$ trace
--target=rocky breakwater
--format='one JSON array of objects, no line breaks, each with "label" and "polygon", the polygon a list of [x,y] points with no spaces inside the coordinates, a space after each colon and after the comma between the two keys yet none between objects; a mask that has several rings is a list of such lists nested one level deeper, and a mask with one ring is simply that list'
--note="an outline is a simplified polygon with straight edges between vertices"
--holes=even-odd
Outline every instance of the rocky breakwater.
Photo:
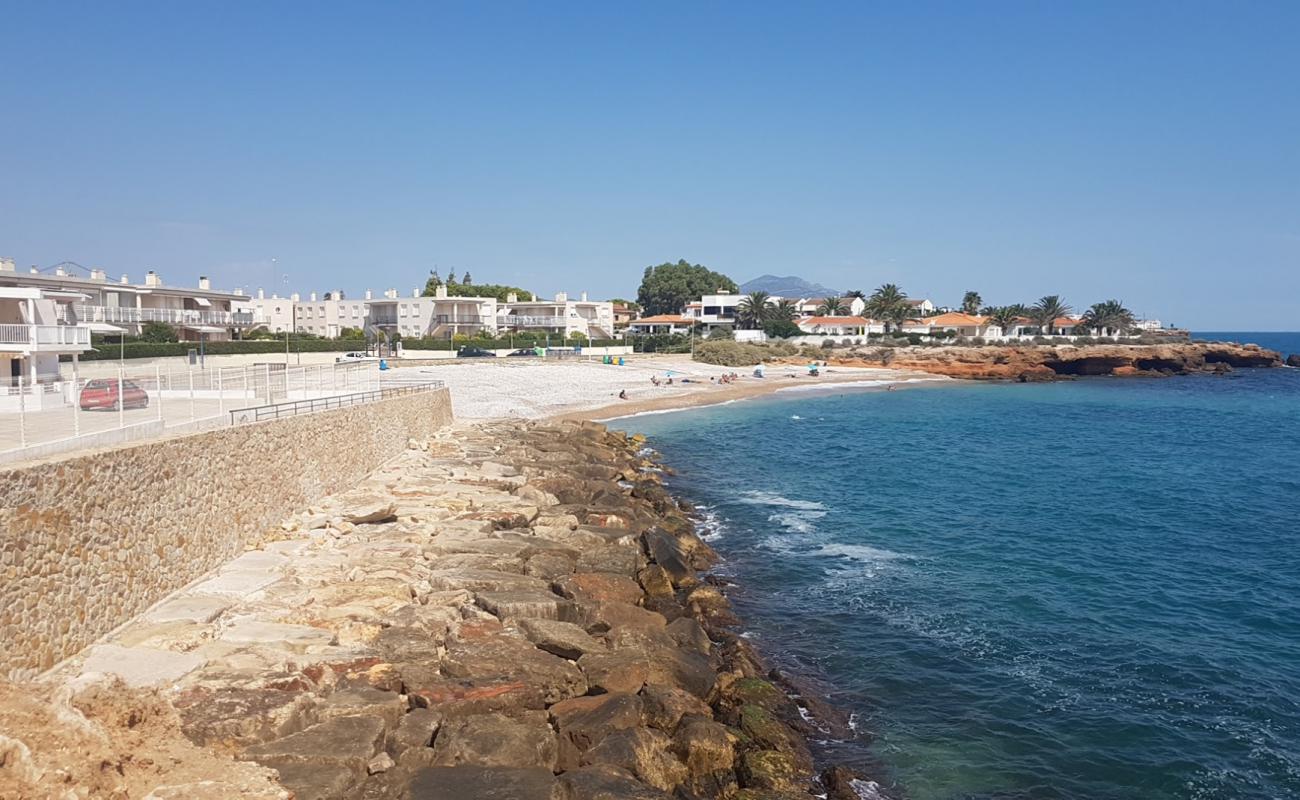
[{"label": "rocky breakwater", "polygon": [[857,348],[842,356],[829,358],[830,363],[848,366],[877,366],[918,371],[958,378],[1004,380],[1049,380],[1079,376],[1162,376],[1182,374],[1231,372],[1234,368],[1277,367],[1283,364],[1280,354],[1255,345],[1228,343],[1189,343],[1151,345],[1002,345],[888,348]]},{"label": "rocky breakwater", "polygon": [[[458,428],[413,446],[355,489],[290,517],[267,543],[162,604],[64,669],[58,679],[83,686],[111,672],[153,702],[164,695],[175,709],[176,724],[161,728],[228,766],[176,777],[164,762],[146,776],[168,788],[149,797],[279,797],[266,787],[246,788],[270,772],[296,798],[410,798],[414,800],[642,800],[691,799],[774,800],[811,796],[854,797],[852,773],[831,770],[823,787],[815,777],[804,710],[770,679],[758,659],[732,629],[736,621],[720,588],[703,575],[717,557],[696,535],[687,511],[661,486],[658,470],[638,452],[642,442],[593,423],[507,424]],[[47,775],[60,757],[42,750],[35,735],[23,755],[30,775]]]}]

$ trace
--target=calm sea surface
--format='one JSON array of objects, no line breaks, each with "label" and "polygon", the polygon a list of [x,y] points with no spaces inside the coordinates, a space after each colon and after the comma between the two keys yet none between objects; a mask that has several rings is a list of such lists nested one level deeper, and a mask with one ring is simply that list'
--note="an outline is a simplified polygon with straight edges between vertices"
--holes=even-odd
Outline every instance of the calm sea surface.
[{"label": "calm sea surface", "polygon": [[[890,792],[918,800],[961,798],[1300,798],[1300,369],[1163,379],[1099,379],[1042,385],[960,384],[894,391],[799,392],[708,409],[636,418],[619,426],[644,431],[679,473],[673,488],[703,508],[714,545],[728,559],[722,569],[739,584],[732,595],[756,642],[781,665],[817,678],[838,703],[854,712],[862,737],[824,745],[839,757],[874,765]],[[1300,334],[1242,334],[1214,338],[1240,338],[1300,353]]]}]

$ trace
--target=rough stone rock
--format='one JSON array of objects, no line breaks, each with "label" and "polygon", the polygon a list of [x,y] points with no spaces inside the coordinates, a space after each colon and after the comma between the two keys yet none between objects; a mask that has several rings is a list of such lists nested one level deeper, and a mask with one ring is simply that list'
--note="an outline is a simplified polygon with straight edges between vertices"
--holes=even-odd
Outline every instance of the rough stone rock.
[{"label": "rough stone rock", "polygon": [[687,781],[690,788],[698,794],[706,796],[723,796],[725,787],[735,784],[733,765],[735,755],[732,740],[724,726],[704,716],[693,716],[682,719],[673,739],[673,750],[685,764],[689,774]]},{"label": "rough stone rock", "polygon": [[579,572],[609,572],[634,577],[641,568],[645,566],[644,558],[637,549],[619,545],[605,545],[586,549],[580,553],[577,566]]},{"label": "rough stone rock", "polygon": [[643,598],[643,590],[635,581],[624,575],[609,573],[576,573],[556,580],[553,588],[563,596],[579,602],[620,602],[635,605]]},{"label": "rough stone rock", "polygon": [[436,569],[428,575],[426,579],[435,591],[441,591],[463,589],[475,592],[504,591],[525,591],[550,592],[550,587],[547,581],[514,573],[479,569],[464,569],[442,570]]},{"label": "rough stone rock", "polygon": [[643,533],[643,539],[647,551],[653,559],[669,576],[675,585],[689,578],[693,578],[695,571],[691,565],[689,555],[672,534],[660,528],[653,528]]},{"label": "rough stone rock", "polygon": [[648,659],[643,653],[635,651],[591,652],[578,659],[578,665],[585,677],[590,691],[597,693],[637,693],[650,677],[651,667]]},{"label": "rough stone rock", "polygon": [[519,626],[531,642],[541,649],[565,659],[577,660],[586,654],[604,650],[603,645],[585,632],[581,627],[567,622],[542,619],[522,619]]},{"label": "rough stone rock", "polygon": [[773,750],[752,750],[742,754],[738,771],[742,786],[749,788],[763,789],[781,792],[797,792],[807,786],[810,772],[800,766],[796,759],[789,754]]},{"label": "rough stone rock", "polygon": [[1288,367],[1300,367],[1300,353],[1294,353],[1287,356],[1285,363]]},{"label": "rough stone rock", "polygon": [[565,772],[559,779],[573,800],[669,800],[669,795],[638,781],[630,772],[610,764],[600,764]]},{"label": "rough stone rock", "polygon": [[549,591],[481,591],[476,594],[476,604],[496,616],[504,622],[525,619],[536,619],[569,621],[575,619],[576,615],[573,603]]},{"label": "rough stone rock", "polygon": [[294,652],[304,652],[309,648],[333,644],[335,638],[332,632],[304,625],[296,625],[268,622],[252,618],[244,618],[236,621],[221,633],[220,639],[228,643],[244,645],[269,645]]},{"label": "rough stone rock", "polygon": [[316,709],[317,718],[322,721],[340,717],[361,715],[372,716],[383,720],[386,729],[393,730],[398,726],[407,710],[407,702],[398,694],[367,687],[359,687],[336,691],[328,696]]},{"label": "rough stone rock", "polygon": [[695,652],[674,647],[656,649],[649,657],[650,672],[647,682],[678,686],[706,701],[712,701],[717,680],[717,674],[706,658]]},{"label": "rough stone rock", "polygon": [[687,617],[681,617],[668,624],[666,630],[673,640],[679,647],[688,648],[702,655],[708,656],[712,651],[712,642],[702,626],[694,619]]},{"label": "rough stone rock", "polygon": [[226,688],[214,691],[196,689],[183,693],[172,702],[180,716],[182,731],[188,739],[198,745],[226,749],[269,741],[295,733],[317,722],[315,711],[316,702],[310,694],[278,690]]},{"label": "rough stone rock", "polygon": [[597,745],[584,753],[581,760],[583,766],[595,764],[610,764],[627,770],[643,782],[661,791],[671,791],[687,777],[686,767],[670,751],[671,739],[658,731],[640,727],[616,732],[606,737]]},{"label": "rough stone rock", "polygon": [[233,604],[229,598],[200,595],[190,595],[172,598],[156,607],[145,615],[145,619],[157,622],[183,621],[197,623],[211,623]]},{"label": "rough stone rock", "polygon": [[558,749],[555,733],[547,723],[545,715],[538,711],[520,718],[512,718],[497,712],[447,720],[438,733],[433,746],[433,766],[454,766],[465,764],[503,767],[543,767],[551,771],[556,767]]},{"label": "rough stone rock", "polygon": [[382,752],[370,760],[367,766],[367,772],[372,775],[385,772],[395,766],[395,761],[386,752]]},{"label": "rough stone rock", "polygon": [[552,581],[573,573],[576,565],[574,559],[562,553],[552,552],[543,552],[530,556],[524,568],[524,574],[530,576]]},{"label": "rough stone rock", "polygon": [[282,785],[293,792],[293,800],[343,800],[350,797],[358,779],[357,773],[351,769],[343,767],[304,762],[302,763],[284,763],[276,765]]},{"label": "rough stone rock", "polygon": [[552,723],[559,733],[560,753],[560,769],[572,769],[578,765],[581,753],[595,745],[614,732],[638,727],[643,724],[643,706],[641,698],[635,694],[619,693],[573,698],[553,705],[548,711]]},{"label": "rough stone rock", "polygon": [[661,631],[666,627],[667,621],[664,616],[629,603],[611,601],[584,604],[578,608],[579,622],[591,632],[603,632],[619,629],[626,629],[638,631]]},{"label": "rough stone rock", "polygon": [[413,708],[403,715],[396,728],[392,729],[387,741],[387,752],[398,757],[407,750],[415,748],[431,748],[433,740],[440,728],[444,718],[442,712],[429,708]]},{"label": "rough stone rock", "polygon": [[492,635],[484,638],[450,644],[440,667],[433,673],[410,667],[404,667],[403,678],[408,693],[417,705],[433,707],[448,703],[446,710],[464,713],[513,709],[544,709],[547,705],[587,693],[587,679],[574,663],[538,649],[525,639],[508,636]]},{"label": "rough stone rock", "polygon": [[243,757],[274,768],[283,766],[309,764],[315,766],[343,768],[358,777],[365,774],[367,765],[381,747],[384,739],[384,721],[376,717],[351,716],[329,720],[275,741],[250,747],[244,751]]},{"label": "rough stone rock", "polygon": [[354,525],[379,523],[394,520],[396,516],[396,506],[391,499],[383,498],[376,498],[354,504],[344,515],[344,520]]},{"label": "rough stone rock", "polygon": [[688,716],[710,717],[712,711],[708,704],[694,695],[680,688],[656,684],[645,685],[641,693],[643,699],[645,720],[648,726],[670,734],[675,732],[680,720]]},{"label": "rough stone rock", "polygon": [[549,770],[541,768],[484,767],[473,765],[463,765],[454,767],[434,767],[418,770],[410,784],[410,800],[568,800],[565,789]]},{"label": "rough stone rock", "polygon": [[637,578],[647,595],[654,598],[671,598],[674,594],[674,589],[671,578],[663,568],[657,564],[651,564],[638,572]]}]

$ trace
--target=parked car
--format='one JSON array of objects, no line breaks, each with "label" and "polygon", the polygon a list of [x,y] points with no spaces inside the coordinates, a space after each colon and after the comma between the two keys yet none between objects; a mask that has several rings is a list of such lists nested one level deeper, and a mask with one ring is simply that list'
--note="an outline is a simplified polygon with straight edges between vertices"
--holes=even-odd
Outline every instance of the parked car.
[{"label": "parked car", "polygon": [[536,349],[532,348],[522,348],[513,351],[507,354],[507,357],[536,357],[538,354]]},{"label": "parked car", "polygon": [[457,358],[464,358],[496,357],[495,352],[483,348],[472,346],[463,346],[457,352]]},{"label": "parked car", "polygon": [[123,380],[120,392],[117,378],[91,379],[82,390],[79,399],[80,410],[116,410],[120,404],[123,409],[135,409],[146,408],[149,403],[148,394],[131,380]]},{"label": "parked car", "polygon": [[336,358],[336,363],[366,362],[380,360],[375,356],[373,356],[368,353],[361,351],[345,352]]}]

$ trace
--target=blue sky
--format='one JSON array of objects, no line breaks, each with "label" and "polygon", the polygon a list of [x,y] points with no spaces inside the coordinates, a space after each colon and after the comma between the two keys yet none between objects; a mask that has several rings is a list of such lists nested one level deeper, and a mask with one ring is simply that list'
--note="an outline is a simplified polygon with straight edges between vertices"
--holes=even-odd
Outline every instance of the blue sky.
[{"label": "blue sky", "polygon": [[22,3],[2,0],[4,75],[0,82],[0,251],[24,267],[68,260],[138,276],[151,267],[176,284],[207,274],[221,287],[317,289],[420,286],[432,266],[533,289],[631,297],[646,265],[686,257],[743,280],[765,273],[795,274],[843,289],[897,282],[911,294],[954,304],[967,288],[998,304],[1058,293],[1077,306],[1116,296],[1138,312],[1201,329],[1300,330],[1300,3],[755,3]]}]

